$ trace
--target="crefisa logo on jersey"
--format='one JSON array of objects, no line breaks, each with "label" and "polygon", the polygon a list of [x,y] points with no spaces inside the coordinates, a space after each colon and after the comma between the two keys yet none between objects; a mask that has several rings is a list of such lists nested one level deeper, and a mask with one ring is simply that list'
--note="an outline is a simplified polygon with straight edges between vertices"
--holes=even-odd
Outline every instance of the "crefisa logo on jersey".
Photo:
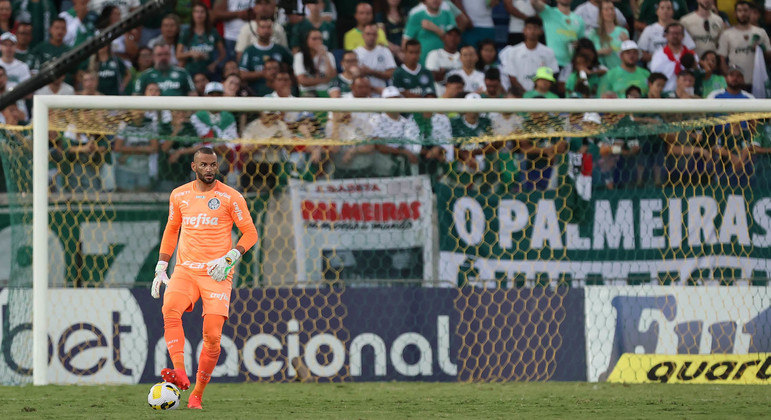
[{"label": "crefisa logo on jersey", "polygon": [[210,217],[204,213],[200,213],[196,216],[182,216],[182,223],[189,226],[193,227],[197,227],[201,225],[218,225],[218,217]]},{"label": "crefisa logo on jersey", "polygon": [[220,206],[220,200],[217,198],[213,198],[209,200],[207,204],[208,204],[209,209],[213,210],[217,210]]}]

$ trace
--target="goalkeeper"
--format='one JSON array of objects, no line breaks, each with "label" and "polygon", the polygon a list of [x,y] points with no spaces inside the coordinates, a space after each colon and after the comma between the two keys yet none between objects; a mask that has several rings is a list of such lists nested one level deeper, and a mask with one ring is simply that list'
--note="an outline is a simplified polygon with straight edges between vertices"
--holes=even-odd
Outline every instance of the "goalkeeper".
[{"label": "goalkeeper", "polygon": [[[161,373],[163,380],[173,383],[183,390],[190,388],[190,382],[185,371],[184,354],[185,339],[181,317],[185,311],[191,311],[200,297],[203,303],[203,344],[200,356],[195,386],[189,398],[188,408],[202,409],[202,394],[219,359],[221,331],[228,315],[232,285],[232,269],[240,257],[258,241],[257,233],[244,198],[239,192],[215,179],[218,169],[217,157],[210,147],[201,147],[195,152],[192,169],[196,174],[196,179],[173,190],[170,197],[169,215],[161,243],[159,260],[156,266],[151,292],[153,298],[159,298],[161,282],[166,284],[162,310],[164,325],[164,336],[173,365],[173,369],[163,369]],[[171,280],[167,276],[168,262],[180,239],[175,268]],[[231,234],[233,223],[237,225],[242,235],[235,248],[231,249],[232,243]]]}]

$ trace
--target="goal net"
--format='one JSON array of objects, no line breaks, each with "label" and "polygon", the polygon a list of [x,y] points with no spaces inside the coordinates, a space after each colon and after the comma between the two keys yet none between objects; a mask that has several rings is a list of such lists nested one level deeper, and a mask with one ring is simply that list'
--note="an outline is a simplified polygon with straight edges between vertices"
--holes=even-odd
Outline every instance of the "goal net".
[{"label": "goal net", "polygon": [[[737,101],[434,99],[243,100],[231,98],[36,98],[36,126],[1,126],[0,137],[4,186],[0,226],[1,381],[6,384],[37,383],[150,383],[168,363],[159,301],[148,295],[172,189],[195,178],[190,168],[195,149],[206,144],[217,151],[220,179],[244,195],[261,240],[236,266],[230,315],[222,339],[223,352],[213,375],[217,381],[268,381],[445,380],[480,381],[677,379],[681,363],[676,360],[645,371],[631,355],[756,355],[771,352],[771,298],[768,285],[771,251],[771,108],[766,102]],[[187,373],[194,372],[201,345],[201,305],[185,317]],[[738,375],[739,368],[686,368],[683,378],[729,375],[762,377],[763,359]],[[212,215],[185,215],[190,223],[212,223]]]}]

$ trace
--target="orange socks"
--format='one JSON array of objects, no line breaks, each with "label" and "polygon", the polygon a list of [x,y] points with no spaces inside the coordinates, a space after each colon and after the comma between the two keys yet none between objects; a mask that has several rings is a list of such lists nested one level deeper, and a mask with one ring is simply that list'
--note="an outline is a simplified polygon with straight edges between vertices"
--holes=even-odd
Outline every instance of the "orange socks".
[{"label": "orange socks", "polygon": [[196,379],[195,387],[191,395],[202,396],[205,388],[210,380],[211,374],[216,366],[220,353],[220,341],[222,330],[226,317],[219,315],[204,315],[203,326],[203,345],[201,351]]},{"label": "orange socks", "polygon": [[169,295],[168,293],[164,298],[164,304],[162,310],[164,322],[164,336],[174,369],[180,369],[185,372],[184,355],[184,351],[185,339],[181,316],[188,304],[186,297],[175,300],[176,294]]}]

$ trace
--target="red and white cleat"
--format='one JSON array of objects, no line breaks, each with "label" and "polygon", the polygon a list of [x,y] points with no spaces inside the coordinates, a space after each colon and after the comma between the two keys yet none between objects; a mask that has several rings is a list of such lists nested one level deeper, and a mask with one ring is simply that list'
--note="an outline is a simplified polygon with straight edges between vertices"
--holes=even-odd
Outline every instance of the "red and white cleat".
[{"label": "red and white cleat", "polygon": [[181,390],[185,390],[189,389],[190,385],[190,381],[186,373],[183,369],[172,369],[166,368],[161,370],[161,376],[164,381],[169,382],[177,386]]},{"label": "red and white cleat", "polygon": [[187,407],[191,409],[202,409],[202,400],[201,396],[191,394],[189,398],[188,404]]}]

